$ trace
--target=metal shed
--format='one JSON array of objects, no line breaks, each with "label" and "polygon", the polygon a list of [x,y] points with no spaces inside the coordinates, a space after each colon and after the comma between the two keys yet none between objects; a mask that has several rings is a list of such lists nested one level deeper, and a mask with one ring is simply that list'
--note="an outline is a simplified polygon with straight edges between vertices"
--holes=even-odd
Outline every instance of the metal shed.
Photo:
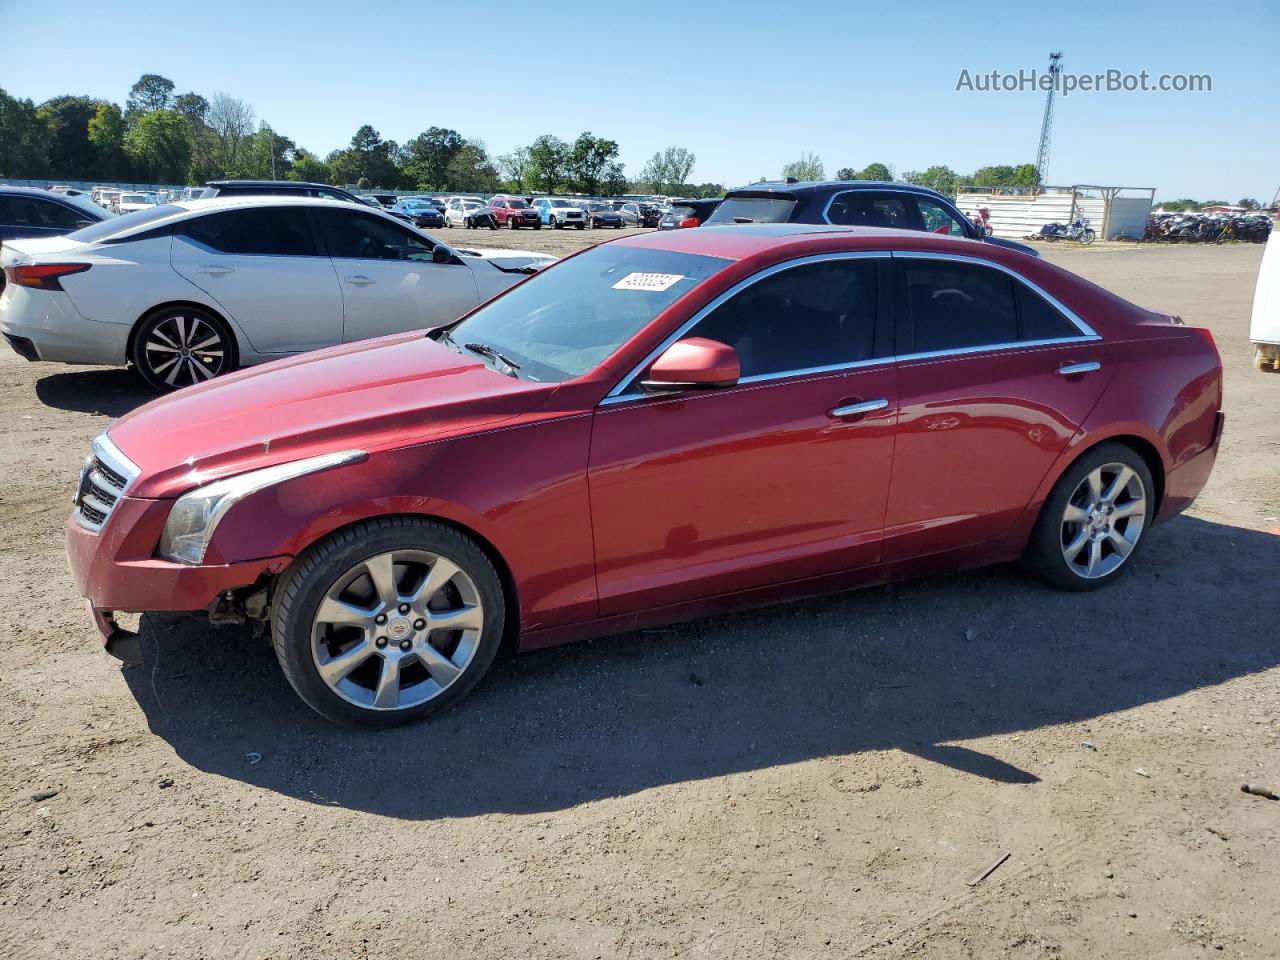
[{"label": "metal shed", "polygon": [[1141,239],[1153,200],[1155,188],[1109,187],[1093,185],[1017,188],[961,187],[956,202],[959,209],[969,217],[975,217],[979,208],[987,208],[995,235],[1014,239],[1038,233],[1045,224],[1056,222],[1065,224],[1082,215],[1101,239]]}]

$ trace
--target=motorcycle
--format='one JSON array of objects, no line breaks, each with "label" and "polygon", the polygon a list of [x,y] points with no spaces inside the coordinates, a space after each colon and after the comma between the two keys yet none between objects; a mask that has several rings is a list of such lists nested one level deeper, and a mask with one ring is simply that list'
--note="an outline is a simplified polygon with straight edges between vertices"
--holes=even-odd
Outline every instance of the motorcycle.
[{"label": "motorcycle", "polygon": [[1092,244],[1096,238],[1096,232],[1089,227],[1089,220],[1081,216],[1067,225],[1059,223],[1049,223],[1042,226],[1039,233],[1032,238],[1053,242],[1060,240],[1072,240],[1085,245]]}]

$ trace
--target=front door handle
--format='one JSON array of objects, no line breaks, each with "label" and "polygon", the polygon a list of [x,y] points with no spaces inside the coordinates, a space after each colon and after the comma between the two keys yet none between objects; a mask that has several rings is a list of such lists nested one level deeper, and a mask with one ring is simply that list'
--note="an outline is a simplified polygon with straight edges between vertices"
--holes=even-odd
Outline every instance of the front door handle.
[{"label": "front door handle", "polygon": [[1097,371],[1101,369],[1101,363],[1094,361],[1087,362],[1064,363],[1059,366],[1055,372],[1060,376],[1070,376],[1083,374]]},{"label": "front door handle", "polygon": [[226,275],[234,272],[234,269],[226,266],[218,265],[206,265],[198,268],[198,272],[205,275],[217,277]]},{"label": "front door handle", "polygon": [[840,418],[860,415],[885,409],[889,406],[889,401],[884,398],[872,400],[835,407],[829,412],[830,416]]},{"label": "front door handle", "polygon": [[355,275],[353,276],[348,276],[344,278],[347,283],[361,287],[373,284],[375,281],[368,277],[363,275]]}]

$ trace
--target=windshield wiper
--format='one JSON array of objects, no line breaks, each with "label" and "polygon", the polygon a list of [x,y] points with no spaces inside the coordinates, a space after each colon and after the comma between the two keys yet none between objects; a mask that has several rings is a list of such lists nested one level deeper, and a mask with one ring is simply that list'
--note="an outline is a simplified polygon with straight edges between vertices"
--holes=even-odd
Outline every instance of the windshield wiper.
[{"label": "windshield wiper", "polygon": [[473,352],[494,359],[505,365],[509,370],[509,375],[515,378],[515,373],[520,369],[520,365],[506,356],[490,345],[478,342],[466,342],[463,347]]}]

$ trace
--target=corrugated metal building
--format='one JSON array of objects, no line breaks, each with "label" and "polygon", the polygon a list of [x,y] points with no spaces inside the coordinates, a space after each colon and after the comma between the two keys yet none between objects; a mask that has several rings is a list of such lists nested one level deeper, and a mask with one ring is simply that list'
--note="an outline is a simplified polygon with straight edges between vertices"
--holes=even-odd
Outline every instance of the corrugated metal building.
[{"label": "corrugated metal building", "polygon": [[970,218],[976,218],[978,208],[988,208],[994,235],[1016,239],[1036,233],[1047,223],[1069,223],[1079,216],[1086,217],[1100,239],[1141,239],[1154,196],[1154,188],[1105,187],[1088,185],[1062,187],[1044,186],[1034,192],[1000,188],[963,187],[956,199],[958,208]]}]

